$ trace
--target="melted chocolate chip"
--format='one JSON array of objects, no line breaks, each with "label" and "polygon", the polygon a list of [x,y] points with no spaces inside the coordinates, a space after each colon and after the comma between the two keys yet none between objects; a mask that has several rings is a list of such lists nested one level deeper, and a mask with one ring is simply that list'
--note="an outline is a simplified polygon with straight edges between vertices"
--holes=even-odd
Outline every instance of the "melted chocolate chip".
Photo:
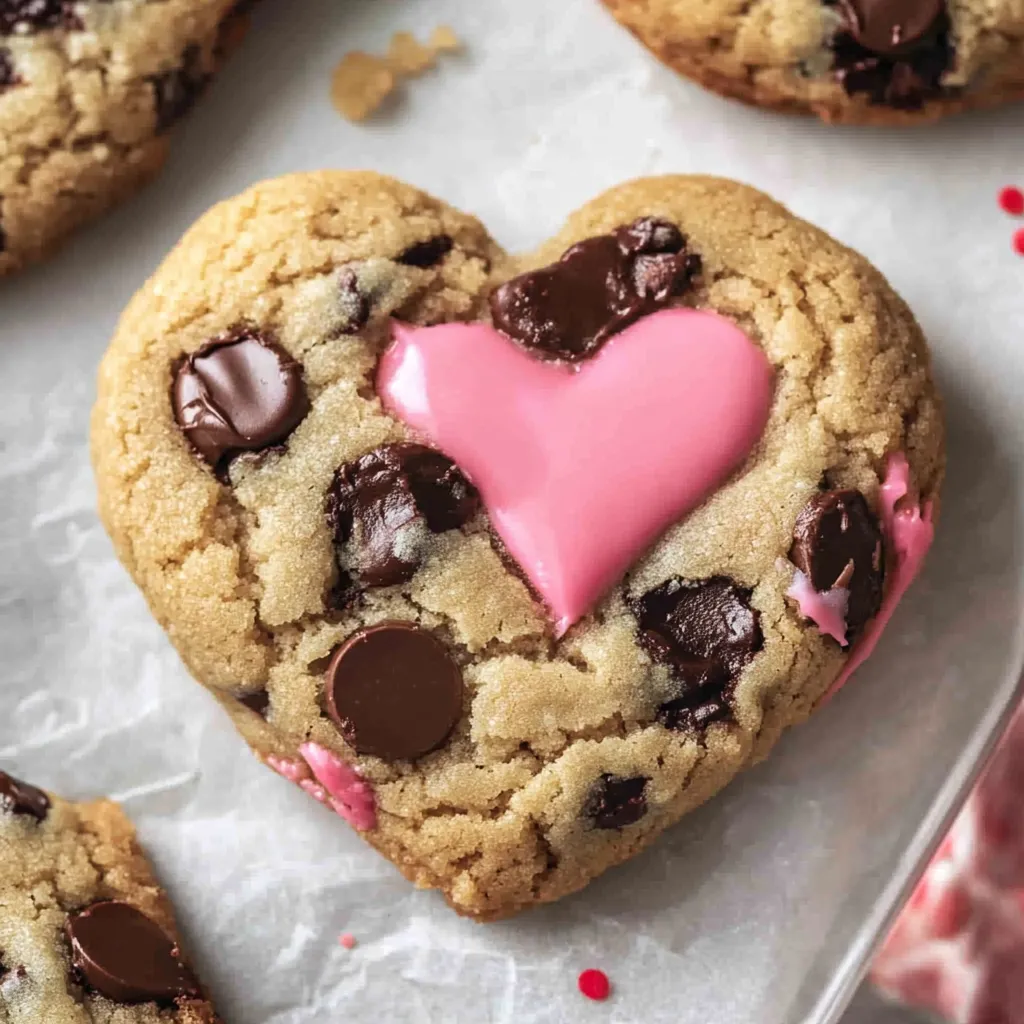
[{"label": "melted chocolate chip", "polygon": [[242,704],[260,716],[266,718],[267,711],[269,707],[270,700],[268,691],[264,689],[248,692],[243,692],[236,694],[236,699]]},{"label": "melted chocolate chip", "polygon": [[616,230],[613,234],[590,238],[568,249],[556,264],[511,279],[491,294],[490,305],[496,328],[540,354],[572,361],[590,356],[607,339],[637,319],[665,305],[684,293],[700,269],[700,258],[686,250],[686,240],[677,227],[667,221],[648,217]]},{"label": "melted chocolate chip", "polygon": [[455,464],[436,451],[417,444],[405,443],[382,446],[353,462],[343,465],[336,473],[326,498],[325,509],[343,571],[363,586],[386,586],[406,581],[413,575],[423,559],[430,534],[459,528],[474,516],[479,506],[478,494]]},{"label": "melted chocolate chip", "polygon": [[647,811],[645,790],[648,779],[643,776],[625,778],[603,773],[590,792],[583,810],[584,816],[590,819],[597,829],[620,829],[639,821]]},{"label": "melted chocolate chip", "polygon": [[198,46],[191,44],[182,52],[178,67],[150,79],[153,88],[158,132],[162,132],[170,128],[190,111],[211,77],[202,69],[202,55]]},{"label": "melted chocolate chip", "polygon": [[439,235],[427,240],[415,243],[398,256],[397,261],[404,265],[427,268],[437,264],[453,248],[453,241],[448,235]]},{"label": "melted chocolate chip", "polygon": [[7,49],[0,47],[0,92],[15,85],[20,84],[21,80],[14,68],[13,59],[10,53]]},{"label": "melted chocolate chip", "polygon": [[78,20],[74,13],[72,0],[0,0],[0,34],[36,32],[59,28],[75,28],[80,27]]},{"label": "melted chocolate chip", "polygon": [[242,451],[259,451],[283,442],[307,414],[309,405],[300,366],[275,344],[254,331],[243,329],[208,342],[184,360],[176,371],[172,391],[172,402],[176,421],[195,450],[222,476],[229,460]]},{"label": "melted chocolate chip", "polygon": [[122,901],[98,902],[68,917],[65,932],[71,947],[72,964],[82,983],[115,1002],[126,1004],[149,1002],[170,1005],[182,997],[197,997],[201,994],[195,976],[181,961],[180,952],[155,922],[134,907]]},{"label": "melted chocolate chip", "polygon": [[717,576],[695,582],[675,576],[631,603],[638,622],[640,643],[655,661],[668,665],[678,686],[678,694],[659,708],[658,719],[671,729],[700,728],[713,721],[727,717],[730,712],[729,703],[736,680],[743,669],[764,645],[758,614],[749,604],[751,592],[725,577]]},{"label": "melted chocolate chip", "polygon": [[35,787],[23,782],[0,770],[0,812],[32,817],[41,822],[46,816],[51,805],[46,793]]},{"label": "melted chocolate chip", "polygon": [[463,681],[461,672],[444,645],[433,634],[411,623],[392,621],[359,630],[334,652],[326,674],[325,690],[328,712],[344,738],[359,753],[377,756],[389,761],[414,759],[442,745],[462,715]]},{"label": "melted chocolate chip", "polygon": [[808,578],[816,591],[825,592],[836,586],[845,587],[850,592],[846,615],[848,634],[855,635],[880,609],[883,593],[884,571],[884,548],[879,524],[862,494],[856,490],[835,490],[817,493],[798,514],[789,558]]},{"label": "melted chocolate chip", "polygon": [[356,332],[367,324],[371,311],[370,299],[360,290],[356,274],[350,267],[341,271],[338,278],[339,302],[345,314],[337,329],[337,335]]},{"label": "melted chocolate chip", "polygon": [[929,99],[942,93],[942,77],[951,65],[953,53],[950,37],[950,21],[944,0],[825,0],[840,10],[845,26],[833,40],[835,74],[849,94],[865,94],[872,103],[903,109],[918,109]]}]

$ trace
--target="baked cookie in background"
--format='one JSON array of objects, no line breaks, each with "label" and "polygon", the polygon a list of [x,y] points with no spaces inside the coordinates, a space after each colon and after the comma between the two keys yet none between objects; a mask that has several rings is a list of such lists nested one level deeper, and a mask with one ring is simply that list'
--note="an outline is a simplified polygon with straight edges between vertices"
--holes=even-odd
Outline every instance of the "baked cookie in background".
[{"label": "baked cookie in background", "polygon": [[762,107],[790,112],[813,113],[827,121],[874,124],[912,124],[971,109],[993,106],[1024,97],[1024,5],[1018,0],[761,0],[752,4],[728,0],[601,0],[613,15],[667,65],[716,93]]},{"label": "baked cookie in background", "polygon": [[156,174],[167,157],[170,130],[188,111],[245,27],[239,0],[0,0],[0,277],[48,256],[69,232],[131,194]]},{"label": "baked cookie in background", "polygon": [[339,813],[418,885],[440,888],[456,911],[486,921],[562,896],[635,853],[770,749],[786,726],[802,720],[866,656],[928,549],[944,466],[943,424],[924,339],[909,310],[868,262],[753,189],[711,177],[659,177],[623,184],[586,205],[532,256],[510,257],[474,219],[413,188],[372,173],[321,172],[268,181],[206,213],[129,304],[101,367],[91,438],[101,515],[121,558],[191,671],[219,699],[259,758]]},{"label": "baked cookie in background", "polygon": [[6,1024],[218,1024],[219,1020],[179,949],[172,908],[166,895],[157,885],[131,825],[117,804],[105,800],[80,805],[66,802],[0,771],[0,980],[0,1019]]}]

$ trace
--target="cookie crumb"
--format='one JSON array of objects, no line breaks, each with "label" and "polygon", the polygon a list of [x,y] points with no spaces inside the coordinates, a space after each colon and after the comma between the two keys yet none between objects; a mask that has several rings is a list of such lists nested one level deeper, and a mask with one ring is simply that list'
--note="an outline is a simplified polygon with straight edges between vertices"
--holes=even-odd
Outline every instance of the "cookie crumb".
[{"label": "cookie crumb", "polygon": [[394,90],[397,84],[395,75],[386,59],[360,51],[348,52],[335,69],[332,78],[331,96],[335,107],[346,119],[356,122],[363,120],[376,110]]},{"label": "cookie crumb", "polygon": [[610,994],[611,988],[610,982],[607,976],[603,971],[596,969],[586,969],[579,974],[578,981],[578,986],[581,993],[589,999],[600,1001],[607,999]]},{"label": "cookie crumb", "polygon": [[463,45],[450,26],[439,26],[433,30],[426,45],[421,44],[411,32],[397,32],[392,36],[386,56],[380,56],[360,51],[351,51],[345,55],[335,69],[332,78],[331,96],[335,108],[348,120],[355,122],[364,120],[379,108],[388,96],[392,94],[404,78],[414,77],[433,67],[439,54],[459,51]]},{"label": "cookie crumb", "polygon": [[340,946],[347,950],[352,950],[356,945],[356,939],[351,933],[345,932],[340,935],[338,941]]},{"label": "cookie crumb", "polygon": [[430,37],[428,45],[433,49],[435,53],[454,52],[460,51],[462,47],[462,42],[450,26],[442,25],[434,29]]},{"label": "cookie crumb", "polygon": [[411,32],[398,32],[393,35],[388,50],[387,59],[393,71],[398,75],[415,76],[434,65],[436,54],[432,47],[421,45]]},{"label": "cookie crumb", "polygon": [[1012,216],[1020,216],[1024,215],[1024,192],[1019,188],[1012,186],[1007,186],[1000,191],[998,199],[999,204],[1003,211]]},{"label": "cookie crumb", "polygon": [[1024,228],[1017,230],[1013,237],[1013,247],[1015,252],[1019,255],[1024,256]]}]

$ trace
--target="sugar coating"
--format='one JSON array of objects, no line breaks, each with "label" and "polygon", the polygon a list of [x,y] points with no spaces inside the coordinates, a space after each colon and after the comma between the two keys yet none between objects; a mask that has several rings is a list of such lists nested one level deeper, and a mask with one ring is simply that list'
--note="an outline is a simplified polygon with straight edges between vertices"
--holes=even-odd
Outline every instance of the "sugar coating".
[{"label": "sugar coating", "polygon": [[[355,767],[376,792],[377,828],[362,834],[418,885],[439,887],[457,911],[485,920],[560,897],[633,854],[770,749],[784,728],[807,717],[843,666],[847,653],[803,617],[786,595],[795,568],[786,560],[797,514],[819,486],[859,488],[876,511],[887,453],[904,450],[922,499],[936,501],[944,467],[942,419],[922,335],[906,306],[868,263],[756,191],[718,178],[664,177],[623,184],[583,207],[537,253],[518,259],[505,255],[477,221],[410,187],[371,173],[323,172],[269,181],[207,213],[128,306],[101,369],[91,440],[102,515],[120,556],[194,675],[216,694],[258,756],[295,760],[302,743],[316,743]],[[390,317],[416,324],[487,319],[487,291],[521,269],[548,264],[569,246],[649,214],[677,222],[704,263],[704,275],[685,302],[727,316],[764,350],[776,372],[776,394],[765,435],[740,471],[684,521],[671,528],[591,613],[556,643],[548,617],[497,550],[482,513],[461,530],[432,536],[432,552],[408,583],[369,590],[362,600],[338,610],[326,604],[336,573],[323,499],[337,466],[405,434],[372,393],[373,367],[390,338]],[[388,619],[413,620],[445,640],[464,670],[465,712],[444,747],[410,764],[354,754],[322,709],[322,676],[332,650],[358,628]],[[169,396],[171,366],[180,355],[243,319],[261,326],[302,364],[313,408],[282,450],[235,460],[225,487],[197,460],[174,423]],[[673,693],[669,673],[641,650],[627,602],[674,575],[700,580],[719,573],[752,590],[765,644],[738,678],[733,720],[700,731],[670,731],[655,721],[656,708]],[[595,830],[582,811],[597,778],[647,776],[646,815],[624,829]],[[356,332],[335,283],[344,266],[371,300],[369,321]],[[448,234],[453,247],[438,265],[421,269],[396,262],[411,244]],[[262,688],[270,695],[266,721],[234,696]]]},{"label": "sugar coating", "polygon": [[0,90],[0,277],[48,255],[71,230],[98,215],[154,177],[168,156],[168,134],[158,115],[157,88],[180,97],[182,68],[195,82],[212,74],[244,30],[244,18],[235,13],[238,0],[86,0],[65,5],[78,19],[79,27],[0,34],[0,52],[17,76],[14,83]]},{"label": "sugar coating", "polygon": [[1004,103],[1024,96],[1024,4],[1019,0],[946,0],[955,55],[953,65],[942,80],[949,93],[926,102],[920,110],[901,110],[869,103],[864,95],[849,95],[831,73],[833,57],[828,44],[840,23],[837,7],[818,0],[761,0],[755,3],[738,3],[733,0],[601,0],[613,15],[669,66],[715,92],[753,104],[788,112],[811,112],[830,122],[905,124],[933,120],[947,114]]},{"label": "sugar coating", "polygon": [[171,902],[158,886],[129,821],[117,805],[108,801],[72,804],[51,796],[52,806],[42,823],[29,816],[0,812],[0,963],[7,971],[0,970],[0,1024],[218,1024],[219,1020],[207,1001],[185,1000],[180,1008],[160,1008],[154,1003],[122,1005],[80,987],[71,975],[69,951],[63,930],[68,914],[99,900],[125,900],[151,918],[177,943]]}]

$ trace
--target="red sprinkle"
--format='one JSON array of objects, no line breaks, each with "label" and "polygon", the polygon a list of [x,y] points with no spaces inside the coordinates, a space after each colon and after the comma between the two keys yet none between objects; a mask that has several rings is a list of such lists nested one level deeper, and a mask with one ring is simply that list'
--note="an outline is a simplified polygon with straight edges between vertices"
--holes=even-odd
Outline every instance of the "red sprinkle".
[{"label": "red sprinkle", "polygon": [[1024,192],[1019,188],[1012,186],[1007,186],[1001,190],[998,197],[1001,208],[1007,213],[1013,216],[1020,216],[1024,215]]},{"label": "red sprinkle", "polygon": [[356,938],[350,933],[341,933],[339,937],[339,944],[345,949],[350,950],[354,948],[356,944]]},{"label": "red sprinkle", "polygon": [[589,999],[601,1001],[607,999],[611,990],[611,986],[608,977],[603,971],[596,969],[588,969],[581,972],[578,978],[578,986],[581,993]]},{"label": "red sprinkle", "polygon": [[1024,256],[1024,229],[1019,229],[1015,234],[1013,238],[1013,246],[1015,251],[1020,255]]}]

